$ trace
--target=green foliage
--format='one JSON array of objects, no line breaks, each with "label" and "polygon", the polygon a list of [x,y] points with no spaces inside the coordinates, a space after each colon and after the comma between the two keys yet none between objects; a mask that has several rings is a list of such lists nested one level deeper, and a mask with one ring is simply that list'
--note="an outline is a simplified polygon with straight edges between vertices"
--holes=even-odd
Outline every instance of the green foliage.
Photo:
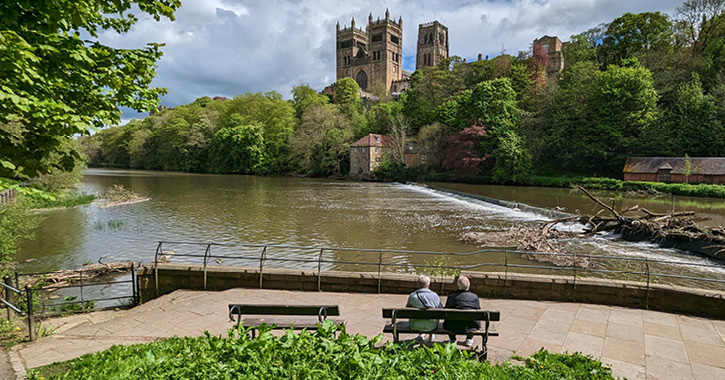
[{"label": "green foliage", "polygon": [[265,156],[266,151],[263,126],[257,123],[247,125],[241,115],[233,114],[228,127],[223,128],[216,132],[209,146],[209,157],[214,173],[238,174],[263,173]]},{"label": "green foliage", "polygon": [[443,61],[434,67],[426,67],[413,73],[411,77],[411,87],[406,92],[403,109],[403,114],[409,121],[412,127],[412,133],[417,133],[418,129],[424,125],[437,121],[436,108],[451,98],[459,94],[464,88],[463,72],[464,68],[459,57],[451,57]]},{"label": "green foliage", "polygon": [[79,194],[75,192],[69,191],[70,192],[51,193],[53,196],[53,200],[46,197],[27,197],[27,203],[31,208],[36,209],[61,208],[72,208],[81,205],[88,204],[95,200],[96,196],[92,194]]},{"label": "green foliage", "polygon": [[492,155],[495,160],[494,166],[492,172],[494,182],[503,183],[511,182],[516,183],[520,182],[526,178],[529,174],[532,166],[530,153],[525,147],[521,138],[513,131],[506,131],[500,140],[497,148],[493,151]]},{"label": "green foliage", "polygon": [[160,44],[152,44],[140,49],[119,49],[101,44],[96,40],[101,32],[108,30],[118,33],[126,33],[138,19],[131,10],[136,9],[159,20],[162,16],[173,20],[173,13],[180,4],[179,0],[139,0],[123,1],[93,0],[82,2],[36,2],[24,0],[0,3],[0,46],[4,47],[0,59],[0,168],[0,176],[28,177],[48,171],[43,161],[53,153],[62,154],[57,165],[66,170],[72,169],[79,157],[75,151],[63,151],[58,148],[68,139],[77,134],[89,134],[89,129],[119,123],[121,113],[117,106],[130,107],[140,111],[148,111],[157,107],[159,95],[165,93],[164,89],[149,87],[155,74],[155,63],[161,57]]},{"label": "green foliage", "polygon": [[308,85],[303,84],[292,87],[293,102],[297,117],[301,117],[304,111],[312,104],[322,105],[327,104],[329,100],[326,96],[320,94]]},{"label": "green foliage", "polygon": [[77,301],[77,296],[68,296],[64,297],[64,303],[58,310],[61,315],[69,315],[77,313],[81,313],[90,312],[94,310],[96,305],[95,301]]},{"label": "green foliage", "polygon": [[388,159],[385,159],[372,171],[377,180],[383,181],[390,180],[400,182],[404,182],[416,179],[418,173],[416,169],[407,166],[405,163]]},{"label": "green foliage", "polygon": [[424,260],[425,267],[421,267],[420,270],[423,274],[426,274],[432,276],[456,276],[460,275],[460,269],[454,267],[453,263],[451,263],[450,256],[440,255],[436,255],[430,260]]},{"label": "green foliage", "polygon": [[23,200],[21,195],[21,199],[7,205],[0,206],[0,274],[8,273],[8,265],[12,260],[16,251],[18,241],[22,239],[28,239],[33,237],[33,230],[40,222],[38,215],[33,214],[29,206]]},{"label": "green foliage", "polygon": [[671,53],[673,49],[674,35],[674,27],[668,16],[657,12],[646,12],[636,14],[626,13],[612,21],[608,26],[602,44],[602,49],[605,59],[605,63],[618,65],[622,60],[635,57],[646,59],[648,54],[655,52]]},{"label": "green foliage", "polygon": [[279,93],[273,92],[241,95],[226,103],[224,111],[220,117],[219,124],[224,127],[236,126],[231,124],[231,119],[234,114],[239,114],[247,124],[258,123],[263,127],[263,133],[265,148],[265,159],[263,165],[255,172],[259,174],[283,172],[286,168],[286,162],[289,140],[293,134],[297,120],[295,116],[296,111],[290,102],[284,101]]},{"label": "green foliage", "polygon": [[342,175],[346,173],[345,168],[349,168],[349,146],[353,139],[353,130],[349,121],[342,113],[337,105],[323,105],[313,104],[305,110],[298,127],[290,141],[290,149],[293,161],[297,163],[295,170],[307,175],[318,176]]},{"label": "green foliage", "polygon": [[376,348],[382,337],[370,339],[360,335],[347,334],[343,325],[336,339],[334,324],[326,321],[316,333],[306,331],[296,334],[290,330],[280,337],[274,336],[263,326],[257,339],[249,339],[246,328],[236,333],[232,330],[227,337],[216,337],[207,332],[203,337],[189,338],[177,337],[151,343],[128,346],[114,346],[107,350],[31,371],[28,375],[30,380],[80,378],[113,380],[147,378],[235,379],[239,378],[262,379],[280,378],[291,379],[412,379],[416,378],[439,379],[468,378],[523,379],[560,379],[564,380],[585,379],[613,379],[610,369],[597,360],[581,354],[552,354],[542,350],[531,356],[523,366],[507,363],[492,365],[487,362],[475,360],[470,352],[461,350],[450,344],[413,349],[392,343]]}]

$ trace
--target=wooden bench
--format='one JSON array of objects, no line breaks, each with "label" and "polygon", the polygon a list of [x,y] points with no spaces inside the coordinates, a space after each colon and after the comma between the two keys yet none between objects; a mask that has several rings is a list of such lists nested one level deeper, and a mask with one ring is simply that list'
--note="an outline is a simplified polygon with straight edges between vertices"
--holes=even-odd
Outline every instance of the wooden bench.
[{"label": "wooden bench", "polygon": [[[230,322],[235,322],[238,327],[240,323],[246,327],[251,327],[252,338],[254,338],[256,329],[263,324],[266,324],[274,329],[313,330],[318,330],[318,325],[330,316],[340,316],[339,305],[261,305],[239,304],[228,304]],[[347,322],[345,320],[330,318],[332,322],[339,325]],[[272,316],[270,317],[241,318],[244,315],[253,315]],[[276,316],[300,316],[308,318],[280,318]],[[317,318],[309,318],[313,316]]]},{"label": "wooden bench", "polygon": [[424,333],[431,334],[439,334],[447,337],[450,334],[465,335],[461,333],[455,333],[443,327],[442,320],[469,321],[483,321],[481,329],[471,332],[475,336],[482,336],[482,347],[478,357],[487,358],[487,342],[489,336],[498,336],[498,330],[497,332],[490,322],[500,321],[500,311],[494,311],[472,310],[448,309],[430,309],[422,310],[414,308],[382,309],[383,318],[388,318],[392,321],[384,326],[383,333],[392,333],[395,342],[399,342],[399,334],[420,334],[421,332],[410,329],[409,322],[402,322],[397,319],[437,319],[441,320],[437,328],[432,331]]}]

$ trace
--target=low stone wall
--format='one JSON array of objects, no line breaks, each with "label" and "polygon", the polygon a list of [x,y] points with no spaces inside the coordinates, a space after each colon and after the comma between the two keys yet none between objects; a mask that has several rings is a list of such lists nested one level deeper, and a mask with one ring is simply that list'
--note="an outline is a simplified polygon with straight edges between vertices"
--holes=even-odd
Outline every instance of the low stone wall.
[{"label": "low stone wall", "polygon": [[[641,283],[585,278],[576,280],[572,277],[474,272],[465,274],[470,277],[473,291],[483,298],[493,298],[543,300],[613,305],[695,315],[720,319],[725,319],[725,303],[723,292],[662,285],[647,286]],[[201,265],[172,264],[163,263],[155,271],[154,264],[142,266],[138,272],[138,286],[141,302],[145,302],[178,289],[201,290],[224,290],[232,288],[256,288],[304,291],[329,291],[334,292],[406,294],[415,290],[416,274],[383,273],[379,278],[377,273],[359,272],[323,271],[319,276],[313,270],[265,269],[260,278],[259,269],[240,267],[207,267],[205,271]],[[455,290],[452,276],[432,276],[431,289],[443,296]]]}]

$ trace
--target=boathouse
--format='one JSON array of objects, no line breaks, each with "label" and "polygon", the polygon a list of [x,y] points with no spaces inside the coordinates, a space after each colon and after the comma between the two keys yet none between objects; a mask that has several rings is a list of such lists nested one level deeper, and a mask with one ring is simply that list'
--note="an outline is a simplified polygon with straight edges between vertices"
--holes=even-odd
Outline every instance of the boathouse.
[{"label": "boathouse", "polygon": [[626,162],[623,171],[624,181],[674,182],[679,183],[694,183],[725,184],[725,157],[693,157],[689,159],[689,176],[687,172],[687,163],[685,157],[629,157]]}]

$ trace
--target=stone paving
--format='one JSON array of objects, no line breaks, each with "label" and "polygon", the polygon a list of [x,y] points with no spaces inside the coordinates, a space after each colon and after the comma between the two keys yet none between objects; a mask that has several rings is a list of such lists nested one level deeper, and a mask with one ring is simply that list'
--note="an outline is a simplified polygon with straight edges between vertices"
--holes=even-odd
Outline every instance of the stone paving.
[{"label": "stone paving", "polygon": [[[528,356],[543,347],[552,352],[578,351],[598,357],[613,368],[615,376],[637,379],[693,379],[704,380],[725,379],[725,321],[685,316],[660,312],[587,304],[515,300],[481,299],[482,309],[502,311],[502,320],[497,325],[500,336],[489,339],[489,360],[493,362],[505,361],[513,354]],[[199,336],[206,330],[213,334],[224,334],[232,324],[228,322],[227,303],[292,304],[339,304],[342,318],[348,319],[348,332],[374,336],[380,333],[385,322],[381,315],[381,308],[401,306],[406,302],[407,295],[383,295],[243,289],[233,289],[221,292],[177,291],[130,310],[114,312],[101,312],[59,319],[51,322],[57,330],[53,335],[13,347],[10,351],[11,357],[16,356],[24,362],[26,368],[33,368],[105,349],[113,345],[146,342],[173,336]],[[438,336],[437,342],[448,338]]]}]

